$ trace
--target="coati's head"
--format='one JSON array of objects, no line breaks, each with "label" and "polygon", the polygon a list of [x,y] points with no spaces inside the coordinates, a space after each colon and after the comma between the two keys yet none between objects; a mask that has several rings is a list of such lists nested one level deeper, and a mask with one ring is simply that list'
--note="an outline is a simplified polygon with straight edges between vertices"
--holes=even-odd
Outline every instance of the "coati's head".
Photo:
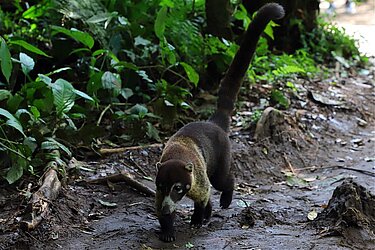
[{"label": "coati's head", "polygon": [[156,178],[156,187],[158,192],[162,195],[161,212],[164,215],[170,214],[174,212],[176,208],[176,203],[182,199],[190,189],[192,184],[192,177],[193,163],[186,163],[182,161],[173,159],[172,160],[168,160],[162,163],[157,163],[157,168],[158,172]]}]

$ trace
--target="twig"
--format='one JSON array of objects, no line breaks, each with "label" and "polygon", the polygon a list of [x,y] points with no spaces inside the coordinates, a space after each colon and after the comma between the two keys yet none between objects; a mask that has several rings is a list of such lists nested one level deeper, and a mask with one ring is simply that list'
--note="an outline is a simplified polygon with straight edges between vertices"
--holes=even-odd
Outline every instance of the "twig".
[{"label": "twig", "polygon": [[111,104],[110,104],[108,105],[107,105],[105,109],[101,112],[100,116],[97,122],[97,126],[99,126],[104,115],[111,106]]},{"label": "twig", "polygon": [[152,189],[146,186],[140,182],[134,179],[134,177],[130,174],[124,171],[121,171],[120,173],[107,176],[106,177],[89,180],[86,180],[87,183],[94,184],[107,184],[109,180],[109,182],[117,183],[118,182],[124,182],[131,187],[144,194],[148,196],[154,197],[156,192]]},{"label": "twig", "polygon": [[113,154],[120,153],[124,152],[128,150],[132,150],[148,148],[158,147],[162,147],[163,144],[158,143],[156,144],[145,145],[137,146],[124,147],[118,148],[102,148],[97,151],[102,155],[109,154]]},{"label": "twig", "polygon": [[295,170],[292,165],[287,158],[287,157],[284,152],[283,156],[284,162],[285,160],[286,167],[290,169],[290,170],[294,175],[295,173],[296,175]]},{"label": "twig", "polygon": [[[372,172],[365,170],[353,168],[339,165],[335,165],[333,166],[327,166],[319,167],[322,169],[334,168],[338,168],[348,170],[357,172],[374,177],[375,177],[375,172]],[[296,169],[297,171],[304,170],[314,169],[318,169],[318,168],[313,166],[314,167],[309,167]]]},{"label": "twig", "polygon": [[142,166],[138,166],[140,165],[133,159],[132,151],[131,153],[130,151],[129,158],[139,171],[141,171],[144,176],[148,176],[146,172],[140,167]]}]

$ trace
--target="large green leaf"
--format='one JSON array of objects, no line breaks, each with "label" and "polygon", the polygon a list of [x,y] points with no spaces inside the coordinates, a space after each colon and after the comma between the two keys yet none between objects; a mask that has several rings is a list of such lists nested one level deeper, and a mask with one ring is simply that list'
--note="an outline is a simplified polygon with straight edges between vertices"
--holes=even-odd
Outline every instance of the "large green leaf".
[{"label": "large green leaf", "polygon": [[36,19],[39,17],[43,16],[49,8],[50,6],[50,2],[53,2],[51,1],[41,1],[39,2],[44,2],[36,5],[34,5],[32,6],[24,12],[22,13],[22,17],[26,19]]},{"label": "large green leaf", "polygon": [[1,43],[0,47],[0,51],[1,69],[3,74],[8,82],[11,75],[12,69],[11,55],[9,50],[5,42],[1,37],[0,39]]},{"label": "large green leaf", "polygon": [[17,45],[18,45],[31,52],[47,57],[51,57],[41,50],[34,46],[23,40],[12,40],[8,42],[10,43],[8,44]]},{"label": "large green leaf", "polygon": [[120,93],[121,89],[121,79],[119,75],[108,71],[107,71],[102,75],[101,79],[102,83],[102,87],[105,89],[109,89],[113,91],[114,95],[116,96]]},{"label": "large green leaf", "polygon": [[193,84],[194,82],[194,86],[197,87],[199,79],[199,75],[195,70],[193,67],[186,63],[182,62],[180,64],[182,65],[189,79]]},{"label": "large green leaf", "polygon": [[0,116],[3,116],[7,118],[6,124],[11,127],[12,127],[18,131],[23,135],[25,136],[22,125],[21,124],[18,119],[14,116],[8,111],[4,109],[0,108]]},{"label": "large green leaf", "polygon": [[161,140],[160,136],[159,135],[159,131],[149,122],[147,122],[147,132],[146,132],[148,137],[160,142]]},{"label": "large green leaf", "polygon": [[69,30],[62,27],[56,26],[52,26],[52,29],[56,32],[58,33],[62,33],[74,39],[79,42],[80,42],[86,46],[91,49],[93,47],[94,43],[94,39],[87,33],[73,28]]},{"label": "large green leaf", "polygon": [[12,165],[8,172],[7,171],[6,177],[5,177],[9,184],[13,184],[16,181],[22,177],[24,168],[26,168],[28,164],[28,163],[25,159],[20,156],[16,155],[18,156],[11,157],[15,160],[13,162],[12,160]]},{"label": "large green leaf", "polygon": [[56,109],[56,110],[59,115],[69,112],[70,110],[74,105],[75,98],[75,94],[73,86],[67,81],[63,79],[57,79],[55,83],[50,85],[52,88],[52,90],[54,98],[54,102]]},{"label": "large green leaf", "polygon": [[71,156],[71,153],[69,149],[64,145],[57,141],[53,138],[46,138],[47,140],[43,142],[42,141],[41,147],[42,149],[47,150],[51,150],[60,149],[65,152],[68,156]]},{"label": "large green leaf", "polygon": [[11,92],[9,90],[1,89],[0,90],[0,101],[5,100],[12,96]]},{"label": "large green leaf", "polygon": [[161,40],[165,39],[164,38],[164,34],[167,15],[167,10],[168,10],[167,6],[163,6],[159,11],[156,18],[154,26],[154,30],[157,37]]}]

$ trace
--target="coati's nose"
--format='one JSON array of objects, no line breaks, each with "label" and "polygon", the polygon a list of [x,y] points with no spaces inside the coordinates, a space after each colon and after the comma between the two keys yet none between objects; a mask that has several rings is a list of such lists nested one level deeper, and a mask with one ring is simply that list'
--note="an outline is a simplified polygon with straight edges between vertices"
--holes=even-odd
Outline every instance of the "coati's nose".
[{"label": "coati's nose", "polygon": [[169,205],[166,205],[162,207],[161,211],[162,215],[168,215],[172,213],[174,211],[171,211],[171,209]]}]

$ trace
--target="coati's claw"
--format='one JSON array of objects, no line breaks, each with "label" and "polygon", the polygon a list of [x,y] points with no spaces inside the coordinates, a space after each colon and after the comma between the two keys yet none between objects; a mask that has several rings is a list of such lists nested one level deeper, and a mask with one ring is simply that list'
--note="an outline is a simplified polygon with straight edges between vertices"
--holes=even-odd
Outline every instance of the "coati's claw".
[{"label": "coati's claw", "polygon": [[161,232],[159,236],[159,239],[165,242],[172,242],[176,240],[176,236],[175,232]]},{"label": "coati's claw", "polygon": [[193,214],[191,218],[191,222],[190,223],[191,227],[198,228],[200,228],[203,224],[203,217],[201,216],[196,216],[196,214]]}]

